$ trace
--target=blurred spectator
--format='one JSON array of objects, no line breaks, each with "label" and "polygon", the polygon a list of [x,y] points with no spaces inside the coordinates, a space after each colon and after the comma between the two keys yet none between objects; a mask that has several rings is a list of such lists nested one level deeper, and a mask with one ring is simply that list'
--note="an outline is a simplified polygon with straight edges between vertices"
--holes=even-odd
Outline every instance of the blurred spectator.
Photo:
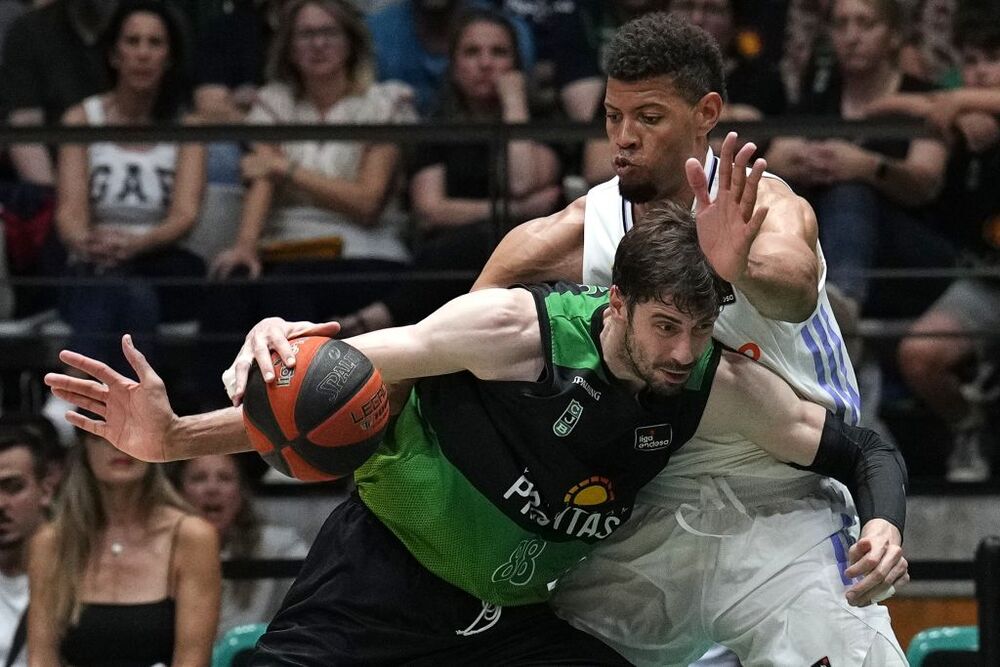
[{"label": "blurred spectator", "polygon": [[526,71],[534,89],[532,96],[549,109],[561,108],[570,119],[587,123],[593,115],[593,107],[603,88],[603,80],[594,74],[596,65],[587,58],[565,58],[565,52],[578,53],[586,35],[585,28],[591,0],[499,0],[498,4],[504,12],[523,21],[530,27],[535,48],[536,62],[532,71]]},{"label": "blurred spectator", "polygon": [[32,664],[48,665],[71,664],[80,667],[114,665],[162,665],[200,667],[209,664],[218,615],[220,576],[217,533],[208,523],[193,515],[156,465],[141,462],[124,455],[98,436],[86,434],[70,454],[64,484],[53,523],[40,529],[31,544],[29,571],[31,591],[28,643]]},{"label": "blurred spectator", "polygon": [[724,58],[727,100],[720,120],[743,121],[761,120],[764,116],[778,115],[785,110],[785,94],[779,73],[774,65],[759,58],[762,46],[756,34],[737,30],[740,24],[739,3],[735,0],[670,0],[669,12],[679,16],[709,33],[718,42]]},{"label": "blurred spectator", "polygon": [[599,111],[605,85],[603,66],[606,45],[619,27],[629,20],[648,12],[665,10],[669,0],[590,0],[578,6],[578,11],[560,19],[559,23],[553,31],[557,33],[550,49],[553,54],[555,75],[565,113],[572,119],[581,122],[590,122]]},{"label": "blurred spectator", "polygon": [[[98,42],[117,5],[117,0],[57,0],[49,5],[29,12],[16,20],[8,31],[0,64],[1,106],[11,125],[36,125],[57,123],[67,108],[85,98],[107,88],[108,78],[104,54]],[[21,179],[31,183],[53,184],[55,179],[53,162],[46,148],[38,143],[10,146],[12,161]]]},{"label": "blurred spectator", "polygon": [[[209,123],[241,123],[252,106],[259,86],[264,83],[266,58],[269,46],[280,20],[281,7],[288,0],[237,0],[229,3],[228,10],[212,19],[200,35],[196,71],[195,107],[199,115]],[[215,142],[208,145],[207,182],[236,185],[240,182],[239,163],[241,153],[239,143]]]},{"label": "blurred spectator", "polygon": [[[197,220],[204,184],[204,148],[197,144],[167,144],[141,145],[104,142],[87,145],[62,145],[59,155],[57,227],[69,254],[67,272],[70,277],[121,277],[129,280],[95,285],[72,282],[63,289],[59,313],[73,329],[73,348],[105,361],[121,360],[117,352],[121,333],[127,331],[140,335],[152,335],[158,322],[196,317],[194,288],[156,286],[143,279],[205,276],[203,260],[178,244]],[[71,125],[142,125],[178,122],[187,93],[182,33],[168,6],[155,0],[122,1],[109,27],[104,48],[112,87],[108,93],[92,96],[66,113],[65,122]]]},{"label": "blurred spectator", "polygon": [[[899,366],[910,387],[955,433],[945,475],[951,481],[982,481],[990,477],[991,459],[996,450],[995,425],[990,423],[1000,396],[1000,341],[994,336],[1000,329],[1000,283],[994,278],[969,278],[956,281],[911,328],[918,337],[904,338],[899,349]],[[905,108],[949,129],[954,142],[945,188],[936,213],[974,265],[1000,266],[1000,192],[994,179],[1000,172],[1000,16],[983,13],[972,15],[958,33],[966,88],[895,101],[895,109]]]},{"label": "blurred spectator", "polygon": [[826,89],[833,59],[825,23],[831,5],[830,0],[789,0],[785,21],[784,42],[779,68],[788,104],[796,105],[800,102],[802,93],[814,79],[819,90]]},{"label": "blurred spectator", "polygon": [[[947,156],[946,145],[935,139],[849,141],[841,139],[820,141],[797,138],[775,139],[767,156],[770,169],[800,186],[814,205],[831,281],[863,306],[868,305],[869,283],[863,272],[876,266],[948,266],[954,261],[949,245],[929,225],[925,209],[941,188]],[[899,91],[928,91],[929,86],[900,72],[897,61],[903,27],[903,9],[896,0],[836,0],[832,6],[831,35],[839,68],[824,91],[808,90],[796,110],[803,113],[853,119],[864,117],[870,104]],[[878,312],[900,316],[922,311],[935,296],[932,291],[910,292],[877,306]]]},{"label": "blurred spectator", "polygon": [[[243,161],[243,174],[250,181],[236,244],[220,253],[211,267],[213,276],[224,279],[245,270],[252,279],[260,275],[287,277],[400,271],[406,267],[410,256],[401,236],[406,217],[392,203],[400,150],[393,144],[316,141],[257,146]],[[295,0],[287,8],[272,47],[269,84],[260,91],[248,119],[252,123],[338,125],[366,123],[408,123],[417,119],[403,86],[373,83],[371,40],[360,14],[345,0]],[[205,316],[206,332],[246,331],[264,312],[294,319],[321,319],[333,312],[349,312],[381,297],[389,289],[386,281],[301,282],[264,285],[262,306],[244,290],[219,289]],[[231,355],[227,349],[217,351],[219,364]],[[218,377],[213,365],[212,386]]]},{"label": "blurred spectator", "polygon": [[[222,560],[257,559],[290,559],[305,558],[309,548],[292,528],[264,523],[255,508],[246,472],[236,455],[211,455],[180,462],[176,477],[177,485],[185,499],[217,530],[220,539]],[[267,579],[223,580],[218,635],[222,636],[227,631],[239,625],[269,621],[277,611],[292,580]]]},{"label": "blurred spectator", "polygon": [[953,29],[955,16],[958,10],[959,0],[919,0],[914,10],[914,23],[910,38],[901,51],[900,58],[901,70],[914,77],[947,88],[956,87],[961,84],[961,75],[959,69],[959,51],[953,40]]},{"label": "blurred spectator", "polygon": [[[495,243],[497,231],[491,220],[491,164],[482,157],[488,154],[488,147],[480,145],[447,144],[421,147],[410,185],[411,204],[421,232],[413,268],[426,271],[468,270],[474,274],[481,269]],[[531,120],[526,80],[516,48],[516,36],[512,22],[494,10],[472,9],[457,20],[449,45],[449,67],[440,110],[434,118],[449,121],[524,123]],[[556,153],[549,147],[530,140],[512,141],[507,148],[507,195],[513,223],[550,214],[560,205],[560,165]],[[368,330],[416,322],[452,298],[469,290],[474,279],[435,282],[411,281],[382,301],[378,301],[343,319],[344,335],[355,335]]]},{"label": "blurred spectator", "polygon": [[49,454],[38,437],[16,426],[0,425],[0,663],[22,667],[27,666],[27,656],[24,650],[27,628],[24,616],[28,603],[27,553],[30,539],[46,519],[54,490],[47,468]]},{"label": "blurred spectator", "polygon": [[[466,7],[487,4],[474,0],[400,0],[368,17],[368,24],[374,45],[379,81],[399,80],[410,86],[416,92],[416,107],[422,117],[429,115],[436,106],[436,95],[440,91],[448,62],[448,40],[454,18]],[[529,27],[520,22],[517,26],[521,60],[529,70],[534,60],[534,47]]]}]

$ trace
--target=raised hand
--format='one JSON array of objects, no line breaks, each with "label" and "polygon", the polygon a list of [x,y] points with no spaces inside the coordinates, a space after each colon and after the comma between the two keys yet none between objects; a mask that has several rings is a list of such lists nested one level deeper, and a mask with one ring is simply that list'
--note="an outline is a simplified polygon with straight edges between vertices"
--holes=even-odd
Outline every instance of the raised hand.
[{"label": "raised hand", "polygon": [[860,538],[849,550],[850,567],[845,570],[845,575],[850,578],[863,577],[860,581],[849,588],[846,594],[848,602],[855,606],[864,606],[873,602],[879,602],[893,595],[897,587],[905,584],[910,580],[907,561],[903,556],[900,531],[893,525],[882,519],[872,519],[863,526]]},{"label": "raised hand", "polygon": [[288,322],[280,318],[272,317],[263,320],[253,327],[246,337],[244,343],[231,366],[224,372],[223,377],[227,392],[236,407],[242,402],[253,361],[256,361],[265,381],[272,382],[275,377],[271,356],[272,351],[277,352],[289,368],[295,365],[295,356],[289,340],[298,337],[314,335],[333,337],[340,331],[340,324],[336,322],[318,324],[306,321]]},{"label": "raised hand", "polygon": [[98,415],[102,420],[92,419],[75,412],[66,413],[66,419],[75,426],[107,440],[118,449],[135,458],[150,462],[166,462],[166,444],[171,428],[178,418],[172,410],[163,382],[132,342],[131,336],[125,335],[122,342],[123,353],[140,380],[134,381],[118,373],[102,362],[67,350],[60,352],[59,359],[69,366],[85,373],[95,379],[83,379],[59,373],[49,373],[43,379],[56,396]]},{"label": "raised hand", "polygon": [[745,144],[733,158],[738,135],[731,131],[723,141],[719,166],[719,185],[715,202],[710,200],[708,181],[703,167],[697,159],[690,158],[685,165],[687,179],[695,194],[697,231],[700,245],[710,264],[719,276],[730,283],[738,284],[746,272],[750,248],[760,229],[768,210],[766,206],[756,207],[759,183],[766,166],[764,159],[756,159],[748,175],[747,166],[756,146],[752,143]]}]

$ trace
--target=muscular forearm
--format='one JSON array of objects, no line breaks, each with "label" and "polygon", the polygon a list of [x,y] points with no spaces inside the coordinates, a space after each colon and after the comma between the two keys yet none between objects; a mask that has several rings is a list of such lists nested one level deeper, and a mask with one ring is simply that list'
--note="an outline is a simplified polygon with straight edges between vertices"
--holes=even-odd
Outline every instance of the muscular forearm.
[{"label": "muscular forearm", "polygon": [[251,451],[252,447],[244,428],[241,408],[226,408],[216,411],[177,418],[170,428],[165,440],[164,453],[166,460],[179,460],[212,454],[227,454]]},{"label": "muscular forearm", "polygon": [[872,519],[883,519],[897,527],[902,535],[904,529],[906,509],[906,488],[908,481],[906,466],[899,451],[890,444],[883,441],[874,431],[845,424],[841,418],[828,412],[823,428],[815,460],[809,466],[789,465],[831,477],[845,484],[853,496],[862,526]]},{"label": "muscular forearm", "polygon": [[763,251],[751,250],[745,275],[733,285],[742,292],[765,318],[791,322],[805,321],[814,311],[817,303],[818,265],[814,255],[801,249],[783,248],[773,246]]}]

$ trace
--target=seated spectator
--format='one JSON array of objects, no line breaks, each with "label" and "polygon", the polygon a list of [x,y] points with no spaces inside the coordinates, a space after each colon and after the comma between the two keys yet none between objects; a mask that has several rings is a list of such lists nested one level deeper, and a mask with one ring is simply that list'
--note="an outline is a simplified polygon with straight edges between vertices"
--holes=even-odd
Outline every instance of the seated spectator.
[{"label": "seated spectator", "polygon": [[[211,455],[180,462],[175,477],[177,486],[185,498],[217,531],[221,545],[221,560],[260,559],[297,559],[306,557],[308,546],[293,529],[283,526],[264,524],[255,507],[246,472],[236,455]],[[291,581],[272,578],[223,581],[218,636],[239,625],[269,621],[277,611]]]},{"label": "seated spectator", "polygon": [[32,664],[47,665],[71,664],[78,667],[113,665],[162,665],[200,667],[209,664],[218,616],[220,577],[217,534],[210,524],[193,515],[164,477],[159,467],[124,456],[100,437],[84,434],[81,443],[70,451],[66,477],[53,522],[39,530],[31,545],[29,572],[31,592],[28,631],[28,648]]},{"label": "seated spectator", "polygon": [[[249,182],[236,243],[220,253],[212,264],[211,275],[222,280],[245,271],[252,279],[261,275],[279,277],[398,272],[407,267],[410,254],[402,239],[405,217],[394,203],[400,151],[394,144],[316,141],[257,146],[243,161],[243,175]],[[288,5],[273,43],[269,70],[271,82],[261,89],[247,121],[262,124],[307,124],[324,125],[409,123],[417,118],[402,86],[373,83],[372,43],[362,18],[346,0],[294,0]],[[245,331],[265,313],[296,319],[321,319],[333,312],[349,312],[384,296],[390,283],[376,280],[304,281],[265,284],[257,298],[240,286],[239,291],[219,289],[204,318],[206,332]],[[231,355],[228,348],[216,350],[211,383],[218,384],[218,372]],[[291,241],[299,247],[290,253],[279,253]]]},{"label": "seated spectator", "polygon": [[[448,44],[453,22],[463,9],[490,4],[485,0],[399,0],[370,15],[367,20],[373,41],[379,79],[383,81],[401,81],[412,88],[416,95],[416,107],[421,117],[427,117],[437,106],[436,96],[441,89],[448,63]],[[527,25],[517,22],[520,59],[529,69],[534,60],[534,47],[530,30]]]},{"label": "seated spectator", "polygon": [[[884,315],[903,316],[921,312],[935,296],[932,289],[897,294],[883,303],[869,303],[869,283],[863,272],[877,266],[917,267],[950,265],[954,258],[949,245],[928,223],[926,207],[940,191],[947,155],[945,143],[934,139],[849,141],[840,138],[822,141],[782,137],[774,141],[766,157],[771,170],[800,186],[815,208],[830,279],[859,304]],[[900,72],[896,59],[901,42],[903,11],[897,0],[834,0],[831,16],[831,38],[837,57],[838,71],[824,90],[809,89],[796,109],[802,113],[852,119],[863,118],[869,105],[883,97],[901,91],[927,91],[930,87]]]},{"label": "seated spectator", "polygon": [[[177,145],[168,143],[146,145],[101,142],[88,145],[66,144],[60,148],[56,221],[60,237],[69,254],[67,273],[70,278],[106,277],[122,279],[95,285],[72,281],[61,291],[60,314],[73,330],[73,345],[103,360],[117,359],[118,339],[123,331],[152,336],[159,321],[196,317],[194,288],[158,286],[146,281],[171,277],[204,277],[205,263],[179,243],[196,222],[204,186],[204,148],[196,144]],[[178,122],[188,89],[184,81],[185,63],[181,30],[167,6],[154,0],[123,1],[111,22],[105,42],[105,54],[113,87],[106,93],[88,98],[66,112],[65,123],[71,125],[142,125]]]},{"label": "seated spectator", "polygon": [[[98,42],[116,8],[117,0],[56,0],[50,4],[28,12],[14,21],[7,33],[0,63],[0,105],[11,125],[36,125],[57,123],[67,108],[87,97],[106,89],[109,83],[104,52]],[[47,149],[41,143],[10,146],[11,157],[21,181],[52,186],[56,180],[53,162]]]},{"label": "seated spectator", "polygon": [[955,18],[958,11],[959,0],[918,0],[913,12],[914,20],[910,36],[900,53],[900,65],[902,70],[915,78],[946,88],[958,87],[961,83],[960,62],[959,50],[953,39]]},{"label": "seated spectator", "polygon": [[[491,165],[482,157],[488,154],[488,147],[478,145],[448,144],[422,147],[410,183],[411,206],[419,228],[418,252],[413,265],[417,271],[467,270],[473,275],[484,266],[499,234],[491,215],[490,185]],[[503,15],[491,10],[469,10],[457,21],[449,48],[449,69],[440,109],[435,118],[452,121],[523,123],[531,120],[525,75],[518,56],[513,25]],[[510,216],[515,223],[552,213],[560,204],[560,164],[554,149],[531,140],[511,141],[507,148],[507,193]],[[416,279],[385,298],[343,319],[344,335],[354,335],[368,330],[415,322],[471,287],[474,278],[428,283]]]},{"label": "seated spectator", "polygon": [[26,667],[28,653],[24,650],[27,630],[25,615],[28,604],[28,545],[32,537],[45,521],[54,492],[53,480],[48,474],[49,454],[42,439],[25,429],[6,424],[0,426],[0,663],[16,667]]},{"label": "seated spectator", "polygon": [[585,43],[591,7],[590,0],[495,0],[505,13],[522,21],[530,28],[535,49],[535,64],[529,75],[534,88],[533,95],[545,108],[553,110],[560,108],[566,117],[579,122],[589,122],[603,89],[604,83],[598,64],[589,57],[567,58],[565,53],[579,54],[581,45]]},{"label": "seated spectator", "polygon": [[777,68],[772,64],[758,58],[761,46],[746,48],[740,42],[737,28],[741,17],[738,12],[739,6],[736,0],[671,0],[668,11],[707,31],[718,42],[724,58],[727,99],[720,121],[753,121],[783,113],[786,103],[784,90]]},{"label": "seated spectator", "polygon": [[[196,67],[195,107],[199,116],[209,122],[222,123],[242,123],[253,104],[259,87],[264,83],[266,56],[270,42],[277,28],[283,0],[238,0],[230,4],[230,8],[212,19],[200,36]],[[207,180],[209,184],[238,185],[240,181],[239,164],[241,153],[239,144],[235,142],[213,142],[207,146]]]},{"label": "seated spectator", "polygon": [[[1000,367],[1000,346],[995,335],[1000,328],[1000,282],[989,278],[967,278],[956,281],[932,307],[918,319],[911,330],[916,336],[902,340],[898,353],[900,369],[909,386],[935,414],[947,423],[954,434],[945,474],[950,481],[970,482],[987,480],[991,471],[991,459],[996,450],[995,425],[990,423],[1000,395],[997,384]],[[974,14],[959,28],[958,39],[964,64],[963,75],[966,87],[912,100],[911,112],[922,107],[925,117],[944,125],[954,138],[953,155],[936,217],[944,222],[973,265],[1000,266],[1000,191],[996,186],[995,175],[1000,173],[1000,16]]]}]

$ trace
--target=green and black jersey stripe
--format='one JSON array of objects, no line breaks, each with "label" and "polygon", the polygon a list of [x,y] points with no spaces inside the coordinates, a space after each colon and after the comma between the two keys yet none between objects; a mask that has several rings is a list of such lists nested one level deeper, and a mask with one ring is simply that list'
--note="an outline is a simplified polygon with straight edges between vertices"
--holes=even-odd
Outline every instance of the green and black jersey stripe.
[{"label": "green and black jersey stripe", "polygon": [[527,604],[547,599],[551,583],[629,517],[638,489],[665,467],[671,454],[694,434],[703,413],[721,350],[710,344],[683,391],[675,396],[636,395],[610,374],[603,361],[599,339],[608,302],[606,289],[560,283],[526,287],[535,296],[547,364],[541,378],[534,382],[482,381],[467,372],[420,380],[376,455],[355,474],[361,498],[428,570],[479,598],[497,605]]}]

